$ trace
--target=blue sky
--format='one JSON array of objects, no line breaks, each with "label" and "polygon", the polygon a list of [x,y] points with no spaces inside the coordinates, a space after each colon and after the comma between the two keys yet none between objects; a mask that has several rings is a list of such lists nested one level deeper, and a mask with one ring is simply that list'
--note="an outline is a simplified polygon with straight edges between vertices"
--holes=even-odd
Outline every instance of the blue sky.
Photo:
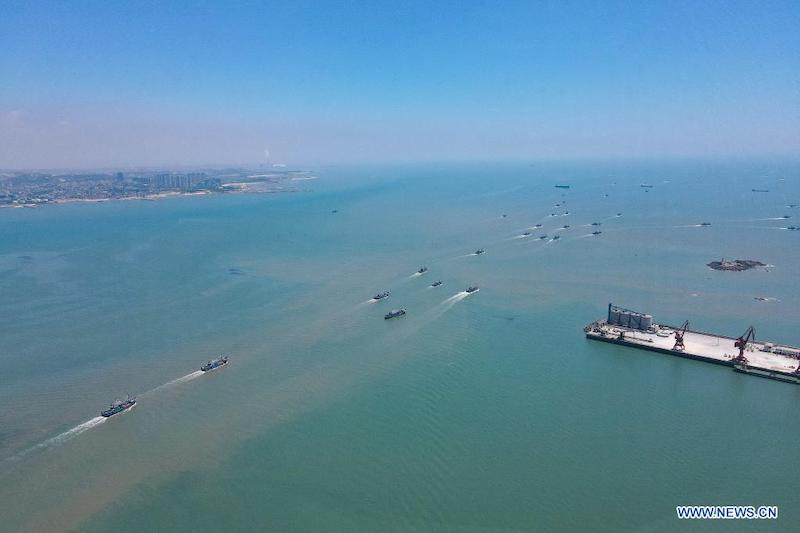
[{"label": "blue sky", "polygon": [[0,2],[0,167],[81,167],[258,162],[268,147],[275,159],[297,164],[328,162],[650,157],[800,156],[800,3],[795,2],[297,2]]}]

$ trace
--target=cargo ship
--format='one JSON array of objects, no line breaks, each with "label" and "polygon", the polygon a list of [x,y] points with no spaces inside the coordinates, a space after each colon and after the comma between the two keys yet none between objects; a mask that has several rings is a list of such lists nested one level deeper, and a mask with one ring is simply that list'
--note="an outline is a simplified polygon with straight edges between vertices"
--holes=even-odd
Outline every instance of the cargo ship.
[{"label": "cargo ship", "polygon": [[691,330],[687,320],[679,327],[656,324],[652,315],[641,313],[609,304],[607,317],[587,325],[584,329],[587,339],[595,340],[687,358],[730,367],[735,371],[785,382],[800,384],[800,348],[755,340],[755,330],[751,327],[739,337],[731,337]]},{"label": "cargo ship", "polygon": [[373,300],[379,300],[387,298],[391,295],[389,291],[384,291],[373,296]]},{"label": "cargo ship", "polygon": [[135,405],[137,401],[135,397],[129,397],[125,401],[117,399],[110,404],[109,408],[101,412],[100,415],[107,418],[123,412],[131,408]]},{"label": "cargo ship", "polygon": [[399,310],[395,310],[391,311],[384,316],[384,319],[388,320],[397,317],[402,316],[406,314],[406,311],[403,309],[397,309]]}]

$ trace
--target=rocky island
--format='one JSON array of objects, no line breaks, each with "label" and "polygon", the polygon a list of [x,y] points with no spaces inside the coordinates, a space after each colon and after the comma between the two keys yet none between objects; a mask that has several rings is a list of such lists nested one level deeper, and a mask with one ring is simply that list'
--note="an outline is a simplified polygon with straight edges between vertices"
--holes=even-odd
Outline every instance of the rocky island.
[{"label": "rocky island", "polygon": [[731,271],[743,271],[758,267],[764,267],[768,265],[759,261],[751,260],[742,260],[738,259],[734,260],[727,260],[723,259],[719,261],[713,261],[707,264],[707,266],[714,270]]}]

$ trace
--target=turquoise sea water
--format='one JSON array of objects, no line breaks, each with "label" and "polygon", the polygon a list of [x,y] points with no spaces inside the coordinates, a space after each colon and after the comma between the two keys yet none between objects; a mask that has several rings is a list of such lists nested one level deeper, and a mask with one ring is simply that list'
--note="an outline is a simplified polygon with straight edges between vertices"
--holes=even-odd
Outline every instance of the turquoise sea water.
[{"label": "turquoise sea water", "polygon": [[[320,168],[307,193],[197,198],[0,210],[0,530],[58,531],[251,530],[294,531],[553,531],[796,530],[800,505],[797,488],[800,387],[737,374],[726,368],[586,341],[580,328],[603,315],[608,301],[654,314],[657,321],[676,324],[688,318],[695,328],[736,336],[753,323],[760,338],[800,345],[800,233],[779,228],[799,224],[800,171],[797,163],[754,161],[417,166]],[[777,522],[680,523],[675,517],[676,504],[779,505]],[[711,272],[704,264],[721,257],[764,260],[770,268],[740,273]],[[92,421],[111,399],[129,393],[140,395],[136,409],[104,422]],[[210,375],[194,375],[200,364],[221,352],[231,355],[231,365]],[[385,322],[383,313],[404,306],[409,315]],[[388,301],[367,303],[372,294],[392,290]],[[514,238],[536,223],[544,225],[529,238]],[[602,221],[602,236],[590,237],[592,221]],[[467,297],[457,294],[472,283],[482,290]],[[541,234],[561,235],[559,242],[535,239]],[[425,276],[411,277],[422,264],[430,268]]]}]

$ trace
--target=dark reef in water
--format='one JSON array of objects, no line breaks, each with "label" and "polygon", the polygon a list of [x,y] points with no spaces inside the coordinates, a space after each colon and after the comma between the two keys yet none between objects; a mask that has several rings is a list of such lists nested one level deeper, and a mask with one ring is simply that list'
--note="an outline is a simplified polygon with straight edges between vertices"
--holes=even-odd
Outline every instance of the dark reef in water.
[{"label": "dark reef in water", "polygon": [[712,261],[706,265],[715,270],[730,271],[743,271],[758,267],[764,267],[768,265],[759,261],[751,260],[727,260],[723,259],[720,261]]}]

